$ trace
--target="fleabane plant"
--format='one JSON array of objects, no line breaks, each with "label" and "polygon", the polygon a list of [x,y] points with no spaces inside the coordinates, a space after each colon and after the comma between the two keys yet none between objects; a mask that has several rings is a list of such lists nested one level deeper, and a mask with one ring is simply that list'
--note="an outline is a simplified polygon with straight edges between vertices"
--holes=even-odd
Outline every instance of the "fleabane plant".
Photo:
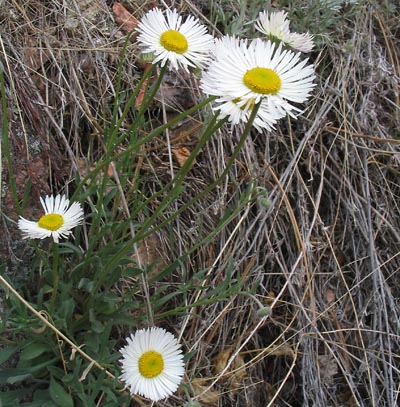
[{"label": "fleabane plant", "polygon": [[144,54],[154,54],[153,64],[159,63],[163,67],[168,61],[170,69],[178,70],[180,68],[184,68],[187,72],[189,67],[196,68],[203,68],[209,60],[209,54],[213,44],[213,37],[207,33],[207,29],[204,25],[200,24],[199,20],[192,16],[188,16],[184,22],[176,10],[166,10],[165,16],[159,8],[155,8],[146,13],[138,24],[137,30],[139,33],[137,40],[142,49]]}]

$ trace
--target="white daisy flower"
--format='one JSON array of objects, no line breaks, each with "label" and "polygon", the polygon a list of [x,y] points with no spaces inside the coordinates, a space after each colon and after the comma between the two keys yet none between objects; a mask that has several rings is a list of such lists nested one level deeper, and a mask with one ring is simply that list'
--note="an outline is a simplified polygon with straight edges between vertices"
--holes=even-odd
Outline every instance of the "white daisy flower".
[{"label": "white daisy flower", "polygon": [[21,216],[18,222],[18,228],[22,231],[24,239],[43,239],[51,236],[56,243],[58,243],[60,237],[64,238],[71,234],[71,230],[82,222],[84,213],[80,203],[76,202],[72,203],[69,207],[69,201],[65,195],[57,195],[56,197],[50,196],[46,196],[44,200],[40,197],[40,201],[45,212],[38,222],[30,221],[22,217]]},{"label": "white daisy flower", "polygon": [[184,366],[181,346],[173,335],[161,328],[156,328],[152,328],[139,330],[126,339],[128,344],[120,350],[123,357],[120,361],[122,365],[122,374],[119,378],[130,387],[130,391],[132,395],[137,394],[156,401],[166,398],[175,392],[184,374]]},{"label": "white daisy flower", "polygon": [[213,37],[207,33],[206,27],[200,24],[198,19],[190,15],[182,24],[182,18],[175,9],[166,11],[166,19],[160,8],[154,8],[145,15],[139,23],[137,27],[139,34],[137,40],[144,49],[143,53],[154,53],[155,57],[153,64],[160,62],[162,67],[169,61],[171,68],[177,70],[182,66],[187,72],[189,67],[198,67],[202,68],[209,60],[209,52],[213,45]]},{"label": "white daisy flower", "polygon": [[210,63],[201,80],[200,86],[206,94],[216,96],[228,100],[252,101],[257,103],[266,98],[268,102],[268,109],[262,109],[264,116],[268,113],[269,117],[272,122],[288,113],[295,117],[293,111],[299,112],[298,108],[292,106],[290,102],[301,103],[306,101],[315,85],[313,82],[315,77],[312,65],[306,65],[307,60],[300,61],[300,53],[296,53],[282,49],[281,45],[276,48],[274,43],[257,39],[253,40],[249,45],[246,40],[233,39],[228,37],[216,41],[214,60]]},{"label": "white daisy flower", "polygon": [[277,40],[294,49],[304,52],[310,52],[314,46],[313,38],[309,33],[301,34],[293,32],[290,32],[289,25],[289,20],[287,20],[287,13],[283,11],[269,13],[265,11],[259,13],[259,18],[255,25],[256,29],[266,35],[270,40]]},{"label": "white daisy flower", "polygon": [[[249,99],[233,98],[225,95],[215,100],[213,103],[212,109],[218,112],[218,119],[222,119],[228,117],[229,122],[233,125],[237,125],[241,122],[246,123],[249,119],[251,111],[255,104],[254,99]],[[243,52],[245,52],[247,45],[247,41],[238,39],[234,36],[225,36],[215,41],[215,45],[213,49],[213,56],[214,60],[223,59],[225,53],[229,53],[234,48],[243,48]],[[277,120],[285,115],[285,112],[277,114],[273,114],[269,110],[268,102],[265,99],[258,108],[257,116],[254,120],[254,126],[259,132],[263,128],[268,130],[272,130]],[[205,83],[203,89],[206,93],[207,83]],[[277,113],[275,108],[273,112]]]}]

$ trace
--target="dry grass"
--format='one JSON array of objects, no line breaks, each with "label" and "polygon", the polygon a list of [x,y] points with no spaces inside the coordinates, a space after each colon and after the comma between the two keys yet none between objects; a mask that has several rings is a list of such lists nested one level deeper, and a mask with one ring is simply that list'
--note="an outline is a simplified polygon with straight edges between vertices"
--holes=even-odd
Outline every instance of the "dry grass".
[{"label": "dry grass", "polygon": [[[242,291],[251,291],[264,304],[273,308],[271,316],[257,318],[258,305],[251,296],[236,293],[227,300],[195,308],[186,316],[156,320],[179,333],[186,352],[197,351],[187,364],[187,379],[201,403],[218,406],[391,406],[399,404],[400,360],[400,292],[399,287],[400,247],[399,56],[399,9],[389,13],[386,2],[372,1],[358,8],[353,20],[342,19],[329,35],[329,44],[312,55],[320,79],[314,98],[299,121],[283,121],[272,134],[252,134],[224,182],[181,214],[170,227],[159,231],[145,244],[163,248],[156,253],[138,252],[145,263],[162,255],[161,268],[179,258],[217,226],[223,216],[240,201],[252,183],[271,201],[267,206],[259,199],[249,201],[233,222],[220,231],[218,238],[199,247],[160,285],[178,285],[185,275],[207,269],[203,290],[195,287],[186,297],[187,304],[195,303],[227,278],[227,271],[232,270],[232,278],[243,282]],[[78,0],[49,2],[5,0],[1,7],[1,58],[6,78],[13,170],[20,200],[29,178],[34,196],[58,189],[74,179],[74,174],[102,157],[102,132],[111,117],[119,55],[125,38],[112,17],[111,2]],[[174,210],[219,177],[240,136],[240,129],[224,129],[203,149],[185,182],[186,188]],[[183,134],[181,140],[169,146],[161,137],[153,141],[138,170],[146,180],[147,193],[156,192],[179,169],[172,150],[182,147],[191,149],[196,140],[195,125],[203,119],[196,115],[187,134],[172,129],[169,139]],[[163,122],[173,109],[186,108],[189,100],[198,98],[197,84],[191,79],[170,77],[170,82],[178,81],[181,90],[175,92],[168,80],[164,88],[168,103],[161,96],[150,112],[151,120]],[[8,264],[10,278],[21,272],[19,259],[25,259],[13,223],[4,218],[6,234],[2,236],[1,251]],[[133,89],[142,74],[135,45],[130,46],[123,70],[124,90]],[[7,165],[3,162],[3,212],[15,221],[16,217]],[[123,4],[139,18],[151,4],[131,0]],[[187,1],[175,4],[182,10],[207,11]],[[182,405],[183,394],[169,400],[165,405]],[[172,299],[161,311],[177,307]],[[28,209],[36,211],[34,199]]]}]

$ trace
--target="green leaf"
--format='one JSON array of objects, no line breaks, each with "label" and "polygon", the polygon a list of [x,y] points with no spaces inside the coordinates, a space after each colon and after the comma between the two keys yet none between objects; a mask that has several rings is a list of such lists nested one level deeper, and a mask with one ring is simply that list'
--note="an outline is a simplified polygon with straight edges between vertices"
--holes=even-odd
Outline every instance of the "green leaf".
[{"label": "green leaf", "polygon": [[14,384],[26,379],[32,376],[30,371],[26,369],[20,368],[4,368],[0,369],[0,385],[7,384]]},{"label": "green leaf", "polygon": [[72,317],[75,307],[75,302],[73,298],[68,298],[70,299],[67,299],[62,302],[58,313],[61,318],[64,319],[68,321]]},{"label": "green leaf", "polygon": [[3,407],[16,407],[20,405],[19,402],[20,394],[17,393],[20,391],[7,391],[3,392],[0,392],[0,405]]},{"label": "green leaf", "polygon": [[117,310],[117,303],[121,302],[121,298],[111,293],[103,293],[103,294],[95,304],[97,313],[105,314],[107,315],[111,314]]},{"label": "green leaf", "polygon": [[59,251],[60,255],[62,252],[62,254],[66,253],[67,254],[74,253],[80,255],[82,255],[82,249],[74,245],[73,243],[67,241],[60,244]]},{"label": "green leaf", "polygon": [[104,328],[103,324],[99,321],[97,320],[95,311],[91,308],[89,311],[89,320],[91,324],[91,327],[94,332],[98,334],[103,332]]},{"label": "green leaf", "polygon": [[113,390],[106,386],[102,386],[102,391],[108,395],[108,399],[110,399],[112,400],[112,404],[106,404],[110,406],[115,405],[122,405],[122,403],[120,404],[118,404],[118,400]]},{"label": "green leaf", "polygon": [[48,344],[38,343],[30,343],[28,346],[23,349],[20,356],[20,360],[25,360],[23,361],[31,360],[44,353],[48,351],[49,351],[50,348]]},{"label": "green leaf", "polygon": [[29,372],[25,373],[22,373],[18,375],[8,377],[7,382],[7,383],[12,384],[20,383],[21,382],[27,379],[32,377],[32,374]]},{"label": "green leaf", "polygon": [[6,348],[0,349],[0,365],[7,361],[18,349],[18,347],[10,347]]},{"label": "green leaf", "polygon": [[95,380],[94,385],[92,388],[91,394],[95,397],[99,394],[101,390],[104,386],[103,387],[103,383],[105,376],[105,372],[104,370],[99,373],[99,374],[96,381]]},{"label": "green leaf", "polygon": [[65,390],[63,386],[54,379],[54,377],[51,377],[49,391],[51,398],[56,405],[60,407],[74,407],[73,399],[72,398],[70,394]]},{"label": "green leaf", "polygon": [[92,352],[93,354],[97,354],[99,351],[100,346],[101,336],[93,333],[92,331],[88,330],[85,335],[84,338],[84,343],[86,344],[85,349],[88,351]]},{"label": "green leaf", "polygon": [[63,377],[65,377],[65,371],[61,368],[57,366],[53,365],[49,366],[47,366],[47,369],[50,373],[52,377],[58,380],[62,380]]},{"label": "green leaf", "polygon": [[40,401],[35,401],[22,404],[21,407],[57,407],[54,403],[53,401],[48,401],[44,402],[39,400]]},{"label": "green leaf", "polygon": [[[82,393],[78,393],[77,395],[83,403],[84,406],[87,407],[96,407],[96,405],[88,395]],[[81,405],[83,404],[78,404]]]},{"label": "green leaf", "polygon": [[[53,403],[50,399],[50,397],[48,389],[38,389],[34,392],[33,399],[33,400],[31,404],[29,404],[29,407],[38,406],[36,407],[41,407],[50,402]],[[25,404],[24,407],[26,407]]]},{"label": "green leaf", "polygon": [[87,291],[88,293],[92,293],[94,286],[94,282],[86,278],[82,278],[78,284],[78,288]]}]

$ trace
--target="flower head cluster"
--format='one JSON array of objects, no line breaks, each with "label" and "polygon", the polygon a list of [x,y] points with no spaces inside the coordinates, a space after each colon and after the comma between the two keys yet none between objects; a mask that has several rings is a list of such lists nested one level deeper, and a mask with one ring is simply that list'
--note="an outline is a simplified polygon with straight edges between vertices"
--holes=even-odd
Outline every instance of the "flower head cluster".
[{"label": "flower head cluster", "polygon": [[252,124],[259,130],[272,130],[279,119],[288,114],[295,117],[301,110],[292,103],[302,103],[307,100],[314,86],[313,81],[315,77],[312,66],[307,64],[307,60],[301,60],[300,54],[283,48],[287,46],[308,53],[313,47],[312,37],[308,34],[300,34],[290,31],[286,12],[261,12],[255,25],[256,29],[266,35],[269,39],[255,39],[251,41],[227,36],[214,41],[200,21],[190,15],[184,22],[176,10],[167,10],[165,14],[157,7],[147,13],[138,25],[138,42],[144,49],[143,53],[152,53],[155,57],[153,63],[159,63],[163,66],[168,63],[169,67],[176,70],[183,67],[187,72],[190,67],[205,68],[201,80],[200,87],[205,94],[216,97],[213,106],[220,119],[227,118],[233,125],[249,121],[254,106],[258,109]]},{"label": "flower head cluster", "polygon": [[69,205],[69,201],[64,194],[55,196],[46,196],[44,200],[40,197],[40,201],[45,213],[37,222],[30,221],[22,217],[21,216],[18,222],[18,228],[22,231],[24,239],[43,239],[51,236],[56,243],[58,243],[60,238],[66,237],[71,233],[72,229],[81,223],[83,219],[84,213],[80,203],[76,202]]},{"label": "flower head cluster", "polygon": [[280,42],[296,50],[304,52],[310,52],[314,46],[312,36],[308,33],[300,34],[295,32],[291,32],[289,28],[289,21],[287,18],[287,13],[283,11],[269,13],[265,11],[259,13],[259,18],[255,25],[256,29],[267,36],[271,40]]},{"label": "flower head cluster", "polygon": [[181,381],[184,374],[184,368],[183,357],[181,347],[174,336],[170,333],[161,328],[140,329],[127,338],[127,345],[120,350],[123,357],[120,361],[122,365],[122,375],[119,377],[130,387],[130,391],[132,395],[136,394],[141,395],[150,399],[156,401],[166,398],[176,391]]}]

